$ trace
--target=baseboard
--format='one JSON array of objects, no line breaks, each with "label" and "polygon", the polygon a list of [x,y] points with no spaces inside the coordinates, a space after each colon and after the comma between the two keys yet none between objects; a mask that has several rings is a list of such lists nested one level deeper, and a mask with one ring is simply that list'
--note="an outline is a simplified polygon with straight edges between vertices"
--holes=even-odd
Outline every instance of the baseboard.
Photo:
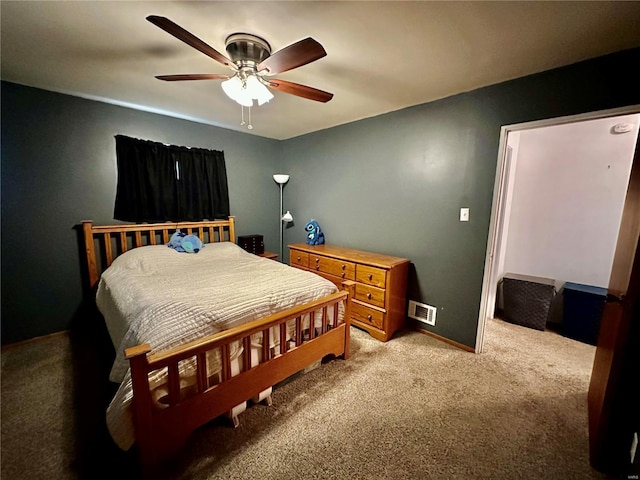
[{"label": "baseboard", "polygon": [[443,342],[468,352],[475,353],[475,349],[463,344],[452,340],[416,326],[413,328],[418,332],[427,335],[436,339]]}]

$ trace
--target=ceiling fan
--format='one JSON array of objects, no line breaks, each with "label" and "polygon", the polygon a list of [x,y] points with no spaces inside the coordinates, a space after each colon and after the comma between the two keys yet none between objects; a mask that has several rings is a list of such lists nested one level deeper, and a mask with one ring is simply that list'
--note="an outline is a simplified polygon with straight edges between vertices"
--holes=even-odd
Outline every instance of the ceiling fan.
[{"label": "ceiling fan", "polygon": [[173,36],[234,71],[233,75],[215,74],[185,74],[156,76],[159,80],[170,81],[201,80],[224,80],[222,87],[226,94],[242,106],[251,107],[254,99],[261,105],[273,98],[270,89],[324,103],[332,99],[333,94],[308,86],[292,82],[276,79],[270,77],[310,63],[325,56],[326,52],[320,43],[309,37],[283,48],[272,54],[270,44],[261,37],[244,33],[236,33],[228,36],[225,45],[228,57],[224,55],[172,21],[165,17],[150,15],[147,20]]}]

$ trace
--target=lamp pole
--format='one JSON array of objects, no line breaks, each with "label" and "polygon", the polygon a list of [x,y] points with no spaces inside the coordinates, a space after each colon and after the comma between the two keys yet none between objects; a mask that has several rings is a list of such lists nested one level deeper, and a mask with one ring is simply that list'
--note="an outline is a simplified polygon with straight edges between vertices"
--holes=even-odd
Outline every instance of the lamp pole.
[{"label": "lamp pole", "polygon": [[280,231],[280,262],[283,262],[283,235],[284,223],[282,219],[283,213],[283,183],[280,183],[280,211],[279,215]]},{"label": "lamp pole", "polygon": [[283,221],[283,188],[284,184],[288,182],[290,176],[286,174],[274,174],[273,177],[274,181],[279,184],[280,188],[280,207],[279,216],[278,220],[280,224],[280,261],[283,262],[283,228],[284,230]]}]

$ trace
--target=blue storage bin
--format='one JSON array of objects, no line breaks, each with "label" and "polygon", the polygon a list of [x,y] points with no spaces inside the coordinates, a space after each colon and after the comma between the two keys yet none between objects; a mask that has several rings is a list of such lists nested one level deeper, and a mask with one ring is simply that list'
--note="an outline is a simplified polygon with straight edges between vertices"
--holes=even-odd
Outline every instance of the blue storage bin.
[{"label": "blue storage bin", "polygon": [[563,308],[563,318],[562,333],[566,336],[573,339],[594,345],[596,345],[599,331],[600,323],[608,289],[592,286],[568,282],[564,285],[563,296],[564,303]]}]

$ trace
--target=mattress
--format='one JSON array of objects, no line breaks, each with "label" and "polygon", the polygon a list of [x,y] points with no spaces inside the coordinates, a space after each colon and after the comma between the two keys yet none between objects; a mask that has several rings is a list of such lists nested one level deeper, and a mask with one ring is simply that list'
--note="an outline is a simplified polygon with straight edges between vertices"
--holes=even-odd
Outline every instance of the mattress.
[{"label": "mattress", "polygon": [[[196,254],[180,253],[163,245],[140,247],[120,255],[102,275],[96,294],[96,303],[103,316],[116,351],[116,357],[110,373],[110,380],[122,383],[107,410],[107,424],[114,440],[122,449],[128,449],[134,441],[131,411],[132,389],[128,362],[124,357],[124,349],[143,343],[151,344],[154,352],[165,350],[204,336],[213,334],[323,297],[337,291],[333,283],[314,274],[248,253],[233,243],[223,242],[207,245]],[[213,351],[209,359],[209,374],[213,376],[220,367],[220,360]],[[192,365],[182,361],[180,376],[188,379]],[[150,375],[151,386],[162,384],[162,372]],[[242,345],[237,345],[231,350],[232,361],[240,356]],[[278,335],[272,335],[271,346],[277,343]],[[261,343],[261,338],[256,338],[254,343]]]}]

